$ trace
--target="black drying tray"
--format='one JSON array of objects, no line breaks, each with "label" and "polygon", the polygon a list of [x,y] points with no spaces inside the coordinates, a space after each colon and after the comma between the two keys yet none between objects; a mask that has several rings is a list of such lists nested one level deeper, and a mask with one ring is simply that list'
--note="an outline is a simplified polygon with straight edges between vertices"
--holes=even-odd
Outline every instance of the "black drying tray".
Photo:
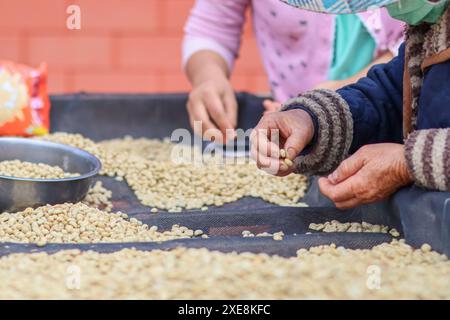
[{"label": "black drying tray", "polygon": [[[75,248],[108,252],[131,247],[146,250],[160,249],[167,250],[178,246],[193,247],[204,247],[225,252],[234,251],[263,252],[285,256],[292,256],[300,248],[333,243],[350,248],[367,248],[391,240],[388,234],[358,233],[319,233],[307,234],[309,224],[323,222],[334,219],[344,222],[359,222],[364,221],[393,227],[400,231],[412,245],[418,246],[425,242],[431,243],[433,247],[443,252],[448,250],[445,230],[436,231],[441,225],[436,224],[446,218],[438,217],[429,214],[429,228],[423,232],[427,219],[420,221],[414,213],[420,206],[416,205],[404,212],[402,208],[413,203],[411,199],[396,201],[395,197],[389,201],[377,204],[344,211],[337,210],[317,191],[317,185],[313,182],[304,200],[312,206],[310,208],[282,207],[268,203],[260,199],[247,197],[220,207],[210,207],[208,211],[191,210],[178,213],[160,212],[156,214],[150,213],[150,208],[141,205],[127,184],[108,177],[98,177],[108,189],[112,190],[114,209],[125,212],[149,225],[157,225],[160,230],[167,230],[175,223],[194,229],[201,229],[210,235],[209,239],[176,240],[160,243],[92,244],[87,245],[51,244],[42,248],[29,244],[0,243],[0,256],[17,252],[43,251],[54,252],[59,250]],[[52,132],[61,131],[72,133],[80,133],[96,141],[121,137],[128,135],[135,137],[160,138],[170,136],[171,132],[178,128],[190,129],[186,109],[187,94],[148,95],[144,94],[136,95],[86,94],[81,93],[73,95],[52,96]],[[239,127],[245,129],[253,127],[262,115],[262,98],[241,92],[238,96],[239,107]],[[283,231],[286,235],[284,241],[276,241],[270,238],[242,238],[241,234],[244,229],[255,233]],[[420,199],[420,195],[415,195],[414,200]],[[405,192],[413,192],[409,189]]]}]

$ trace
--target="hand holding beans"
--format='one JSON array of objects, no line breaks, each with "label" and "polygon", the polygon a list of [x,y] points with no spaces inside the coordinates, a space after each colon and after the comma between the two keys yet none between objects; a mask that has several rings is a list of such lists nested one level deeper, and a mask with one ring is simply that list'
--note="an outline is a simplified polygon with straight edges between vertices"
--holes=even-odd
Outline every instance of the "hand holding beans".
[{"label": "hand holding beans", "polygon": [[[302,110],[289,110],[291,111],[273,112],[265,114],[253,131],[251,135],[251,156],[256,162],[259,168],[271,174],[282,176],[292,173],[295,169],[292,162],[298,155],[312,140],[314,133],[314,127],[313,122],[309,114]],[[282,156],[283,151],[286,153],[284,159]],[[280,151],[280,147],[285,150]]]}]

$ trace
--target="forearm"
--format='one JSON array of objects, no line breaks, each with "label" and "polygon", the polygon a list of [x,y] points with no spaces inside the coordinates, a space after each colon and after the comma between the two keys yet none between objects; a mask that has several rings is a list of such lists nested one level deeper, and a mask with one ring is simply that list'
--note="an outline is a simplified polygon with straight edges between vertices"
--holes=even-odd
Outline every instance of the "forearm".
[{"label": "forearm", "polygon": [[394,57],[392,53],[390,52],[386,52],[386,53],[372,61],[368,66],[353,76],[343,80],[339,80],[341,88],[342,87],[355,83],[360,79],[367,76],[368,73],[370,69],[374,66],[378,64],[382,64],[387,63],[393,59]]},{"label": "forearm", "polygon": [[417,184],[424,187],[444,191],[450,191],[450,129],[433,129],[413,131],[405,142],[405,155],[409,171]]},{"label": "forearm", "polygon": [[213,51],[206,50],[202,50],[192,55],[186,64],[185,70],[186,74],[192,85],[194,87],[206,80],[218,77],[229,77],[229,72],[227,64],[225,60],[218,54]]},{"label": "forearm", "polygon": [[191,12],[184,29],[185,35],[183,42],[183,65],[185,66],[192,56],[201,51],[211,51],[217,53],[226,61],[228,70],[232,70],[234,61],[238,55],[241,41],[242,30],[245,20],[245,14],[246,10],[250,4],[250,0],[217,1],[205,0],[197,0]]},{"label": "forearm", "polygon": [[283,106],[283,110],[302,109],[308,112],[313,119],[315,132],[311,147],[307,154],[299,155],[295,160],[296,172],[311,175],[325,175],[331,172],[347,157],[353,138],[353,123],[352,116],[349,105],[340,95],[333,91],[329,90],[313,90],[289,101]]},{"label": "forearm", "polygon": [[334,170],[341,161],[364,145],[383,142],[402,142],[402,81],[403,67],[401,58],[397,57],[387,64],[383,64],[373,67],[366,77],[356,83],[341,89],[336,92],[329,90],[314,90],[287,102],[283,110],[295,108],[306,109],[316,121],[315,130],[316,141],[313,141],[310,151],[307,155],[300,155],[296,161],[298,172],[308,174],[326,174]]}]

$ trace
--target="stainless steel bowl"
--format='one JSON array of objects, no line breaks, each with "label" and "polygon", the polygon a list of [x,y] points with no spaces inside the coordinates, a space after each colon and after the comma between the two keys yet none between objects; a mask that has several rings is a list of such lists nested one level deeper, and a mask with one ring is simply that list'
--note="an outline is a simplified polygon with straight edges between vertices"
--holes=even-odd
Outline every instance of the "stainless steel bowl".
[{"label": "stainless steel bowl", "polygon": [[64,171],[69,172],[80,173],[80,176],[61,179],[37,179],[21,178],[5,176],[0,175],[0,212],[8,211],[13,212],[29,207],[35,207],[47,204],[56,204],[68,202],[77,202],[81,200],[85,197],[90,186],[93,178],[99,171],[101,167],[100,160],[88,152],[69,146],[51,142],[22,138],[0,138],[0,161],[11,160],[19,160],[37,163],[44,163],[50,165],[61,167]]}]

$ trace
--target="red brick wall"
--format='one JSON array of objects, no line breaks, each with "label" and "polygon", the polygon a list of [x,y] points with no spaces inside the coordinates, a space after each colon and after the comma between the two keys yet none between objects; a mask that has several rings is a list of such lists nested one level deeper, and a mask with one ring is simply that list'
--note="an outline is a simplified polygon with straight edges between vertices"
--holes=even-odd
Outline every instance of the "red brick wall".
[{"label": "red brick wall", "polygon": [[[187,91],[190,87],[181,70],[181,49],[182,29],[194,0],[0,0],[0,59],[8,59],[35,66],[44,60],[49,66],[49,87],[51,93],[60,93],[77,91],[112,92],[166,92]],[[268,85],[251,29],[250,21],[246,24],[241,53],[232,80],[237,90],[245,90],[253,92],[268,92]],[[66,29],[67,7],[71,4],[78,4],[81,9],[81,30],[70,30]]]}]

